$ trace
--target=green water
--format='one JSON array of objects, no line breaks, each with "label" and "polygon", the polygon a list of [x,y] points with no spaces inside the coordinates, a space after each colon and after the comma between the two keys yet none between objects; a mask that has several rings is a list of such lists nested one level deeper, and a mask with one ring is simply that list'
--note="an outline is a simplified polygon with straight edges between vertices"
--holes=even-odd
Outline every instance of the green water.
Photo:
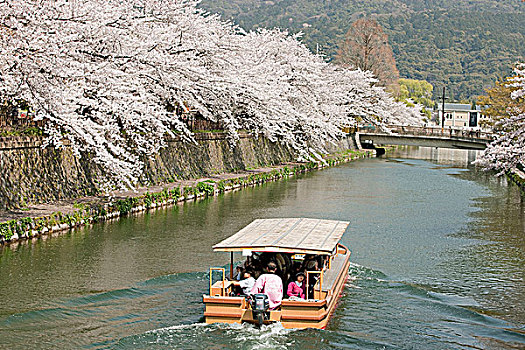
[{"label": "green water", "polygon": [[[525,349],[525,207],[516,188],[470,168],[467,164],[476,156],[473,152],[424,149],[409,149],[382,159],[368,159],[245,190],[80,229],[56,237],[5,247],[0,250],[0,349],[231,349],[338,349],[342,348],[361,349]],[[353,251],[349,280],[336,312],[326,330],[285,330],[277,324],[260,330],[244,325],[203,325],[201,296],[208,284],[207,267],[226,265],[229,259],[227,254],[211,253],[211,246],[257,218],[292,216],[314,217],[347,220],[352,222],[342,241]]]}]

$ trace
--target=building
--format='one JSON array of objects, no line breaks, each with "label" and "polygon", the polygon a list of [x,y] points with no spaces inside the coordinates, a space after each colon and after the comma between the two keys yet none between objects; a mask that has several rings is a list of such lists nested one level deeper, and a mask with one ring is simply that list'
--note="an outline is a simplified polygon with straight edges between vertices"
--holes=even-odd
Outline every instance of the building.
[{"label": "building", "polygon": [[[445,103],[445,127],[475,129],[479,129],[485,124],[482,122],[488,120],[488,118],[482,114],[481,109],[478,105],[473,109],[470,104],[449,103]],[[441,126],[442,120],[442,104],[438,104],[437,124]]]}]

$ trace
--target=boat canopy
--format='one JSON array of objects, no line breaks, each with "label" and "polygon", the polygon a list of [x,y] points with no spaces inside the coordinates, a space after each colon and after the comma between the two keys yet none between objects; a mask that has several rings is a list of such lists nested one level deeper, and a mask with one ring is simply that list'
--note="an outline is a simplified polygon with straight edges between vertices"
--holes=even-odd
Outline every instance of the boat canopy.
[{"label": "boat canopy", "polygon": [[213,251],[218,251],[233,252],[238,251],[249,252],[279,252],[308,254],[329,255],[333,252],[344,233],[349,223],[344,221],[328,220],[305,218],[276,218],[274,219],[257,219],[247,226],[232,236],[213,246]]}]

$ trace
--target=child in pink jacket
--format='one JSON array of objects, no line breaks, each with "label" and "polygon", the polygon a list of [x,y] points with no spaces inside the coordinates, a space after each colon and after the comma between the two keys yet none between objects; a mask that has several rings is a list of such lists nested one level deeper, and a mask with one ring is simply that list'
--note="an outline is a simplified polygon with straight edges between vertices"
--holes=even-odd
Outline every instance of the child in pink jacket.
[{"label": "child in pink jacket", "polygon": [[299,272],[296,276],[295,281],[289,283],[288,287],[287,292],[288,297],[304,299],[305,297],[305,292],[306,288],[304,280],[305,276],[303,272]]}]

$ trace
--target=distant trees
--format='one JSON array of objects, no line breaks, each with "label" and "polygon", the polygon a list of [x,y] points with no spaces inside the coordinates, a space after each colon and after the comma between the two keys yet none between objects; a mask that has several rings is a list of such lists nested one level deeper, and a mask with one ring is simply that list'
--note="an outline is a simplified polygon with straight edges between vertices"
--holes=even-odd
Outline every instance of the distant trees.
[{"label": "distant trees", "polygon": [[486,124],[494,127],[497,129],[501,126],[497,123],[500,119],[509,117],[513,114],[525,113],[525,98],[512,98],[512,93],[518,90],[518,88],[514,86],[514,77],[507,77],[507,78],[497,81],[493,87],[486,90],[486,95],[480,96],[478,98],[477,104],[484,108],[484,115],[488,116],[490,119]]},{"label": "distant trees", "polygon": [[357,68],[367,71],[372,71],[379,81],[379,85],[383,86],[392,91],[397,90],[397,84],[399,77],[399,72],[396,66],[393,52],[388,42],[388,36],[384,33],[382,28],[374,19],[363,18],[354,22],[348,31],[345,35],[344,39],[340,44],[336,58],[336,62],[340,64]]},{"label": "distant trees", "polygon": [[[377,13],[375,18],[383,27],[389,38],[401,76],[427,80],[435,86],[447,86],[447,93],[455,100],[467,99],[471,101],[473,97],[482,94],[486,86],[492,84],[495,77],[508,75],[508,67],[520,57],[524,57],[525,27],[525,2],[493,0],[448,0],[432,1],[428,0],[408,1],[390,0],[342,1],[296,0],[290,1],[229,0],[203,0],[199,6],[214,12],[220,12],[224,18],[232,19],[246,30],[263,27],[275,27],[304,32],[303,42],[313,49],[319,44],[324,54],[331,58],[335,58],[339,44],[338,40],[348,29],[345,25],[354,21],[354,15],[361,13]],[[434,98],[439,97],[441,91],[434,90]]]},{"label": "distant trees", "polygon": [[399,87],[400,85],[398,100],[405,102],[406,106],[413,107],[420,104],[421,108],[421,112],[425,115],[427,123],[431,118],[431,110],[435,103],[432,98],[433,94],[433,85],[424,80],[406,79],[399,79]]},{"label": "distant trees", "polygon": [[417,103],[429,108],[433,107],[435,103],[432,98],[433,90],[433,86],[428,82],[424,80],[408,79],[403,78],[399,79],[400,91],[399,98],[402,100],[407,100],[409,99]]}]

